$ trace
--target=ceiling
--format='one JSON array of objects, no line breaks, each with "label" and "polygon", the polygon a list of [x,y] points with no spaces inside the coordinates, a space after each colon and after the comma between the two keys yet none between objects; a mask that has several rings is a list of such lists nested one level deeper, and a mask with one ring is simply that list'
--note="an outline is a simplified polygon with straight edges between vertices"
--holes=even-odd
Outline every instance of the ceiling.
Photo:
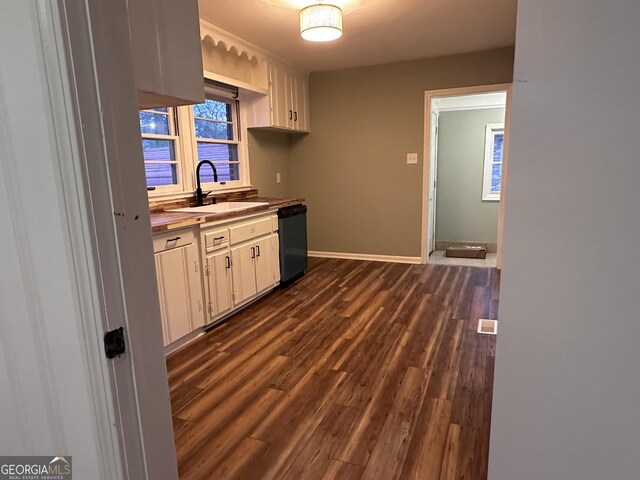
[{"label": "ceiling", "polygon": [[201,18],[278,56],[299,68],[309,71],[331,70],[483,50],[514,45],[517,0],[330,0],[326,2],[340,6],[344,13],[343,25],[344,35],[336,41],[322,44],[303,41],[299,33],[299,9],[317,2],[310,0],[199,0]]}]

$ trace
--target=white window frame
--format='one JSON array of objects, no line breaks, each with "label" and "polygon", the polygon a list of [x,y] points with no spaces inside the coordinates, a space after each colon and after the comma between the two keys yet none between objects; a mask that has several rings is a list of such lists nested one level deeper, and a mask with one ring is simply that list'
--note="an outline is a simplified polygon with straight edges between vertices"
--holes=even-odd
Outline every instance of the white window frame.
[{"label": "white window frame", "polygon": [[[192,105],[176,107],[173,111],[176,119],[177,133],[175,140],[175,152],[178,163],[179,186],[158,187],[154,190],[148,191],[148,197],[155,200],[162,199],[185,198],[193,197],[196,187],[195,171],[198,163],[197,154],[197,140],[195,136],[195,126]],[[210,182],[201,184],[203,189],[219,193],[223,192],[242,191],[251,188],[247,137],[246,104],[243,100],[243,95],[241,91],[238,99],[233,98],[231,91],[227,97],[217,90],[214,94],[209,88],[205,87],[209,97],[219,97],[226,100],[233,100],[235,104],[236,118],[235,124],[236,134],[236,141],[238,145],[238,157],[240,173],[240,180],[222,184]],[[151,139],[152,135],[142,135]]]},{"label": "white window frame", "polygon": [[[175,163],[178,180],[177,184],[164,186],[156,186],[154,190],[148,190],[149,196],[153,196],[170,194],[183,193],[186,189],[186,183],[185,166],[183,160],[184,156],[182,150],[179,132],[180,130],[177,118],[178,113],[175,107],[167,107],[167,113],[169,128],[169,135],[157,134],[141,133],[141,140],[164,140],[173,141],[175,158],[174,162],[150,162],[144,161],[145,165],[148,163]],[[153,109],[146,109],[139,111],[156,114],[164,114],[164,112],[160,112]]]},{"label": "white window frame", "polygon": [[[233,122],[234,140],[230,141],[226,140],[213,140],[196,138],[195,131],[195,117],[193,111],[193,106],[188,106],[189,121],[189,125],[191,133],[191,142],[193,166],[193,175],[194,189],[197,182],[195,175],[195,170],[198,164],[197,143],[201,142],[219,144],[228,144],[237,145],[237,150],[239,174],[239,180],[235,181],[217,182],[210,182],[202,183],[202,188],[208,190],[218,192],[245,188],[250,186],[247,145],[246,139],[247,135],[244,119],[244,111],[242,107],[242,103],[230,93],[229,96],[221,95],[218,91],[214,92],[205,86],[205,94],[207,99],[223,102],[232,103],[234,119]],[[217,162],[213,162],[215,166]]]},{"label": "white window frame", "polygon": [[495,164],[503,164],[503,162],[494,162],[493,157],[494,150],[495,136],[499,134],[504,134],[504,123],[497,124],[487,124],[485,132],[485,142],[484,165],[482,199],[484,201],[500,201],[501,192],[492,192],[491,186],[493,166]]}]

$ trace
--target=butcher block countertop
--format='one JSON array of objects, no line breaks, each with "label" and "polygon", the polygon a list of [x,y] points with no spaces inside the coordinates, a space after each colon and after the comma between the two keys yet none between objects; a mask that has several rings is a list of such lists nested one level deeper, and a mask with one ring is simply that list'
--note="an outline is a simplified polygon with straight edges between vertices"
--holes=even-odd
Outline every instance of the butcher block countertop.
[{"label": "butcher block countertop", "polygon": [[277,208],[304,203],[304,198],[285,198],[263,197],[253,197],[245,199],[248,202],[266,202],[269,204],[230,212],[216,213],[193,213],[162,211],[151,212],[151,217],[152,233],[159,233],[200,224],[230,219],[275,208]]}]

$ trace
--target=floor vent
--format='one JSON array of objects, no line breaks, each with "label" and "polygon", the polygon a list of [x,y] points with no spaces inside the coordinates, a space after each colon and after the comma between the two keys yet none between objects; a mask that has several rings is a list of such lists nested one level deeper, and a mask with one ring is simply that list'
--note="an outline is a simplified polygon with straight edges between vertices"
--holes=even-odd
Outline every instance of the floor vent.
[{"label": "floor vent", "polygon": [[477,332],[482,334],[497,335],[497,327],[498,323],[497,320],[484,319],[480,319],[478,323],[478,327]]}]

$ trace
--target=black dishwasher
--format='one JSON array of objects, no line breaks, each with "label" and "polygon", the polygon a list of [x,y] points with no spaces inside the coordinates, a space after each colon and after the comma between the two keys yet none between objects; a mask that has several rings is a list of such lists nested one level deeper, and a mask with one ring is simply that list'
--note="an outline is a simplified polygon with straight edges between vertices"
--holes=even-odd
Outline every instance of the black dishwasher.
[{"label": "black dishwasher", "polygon": [[308,267],[306,215],[307,209],[306,205],[299,204],[281,208],[278,211],[279,244],[281,281],[283,284],[294,280],[303,275]]}]

